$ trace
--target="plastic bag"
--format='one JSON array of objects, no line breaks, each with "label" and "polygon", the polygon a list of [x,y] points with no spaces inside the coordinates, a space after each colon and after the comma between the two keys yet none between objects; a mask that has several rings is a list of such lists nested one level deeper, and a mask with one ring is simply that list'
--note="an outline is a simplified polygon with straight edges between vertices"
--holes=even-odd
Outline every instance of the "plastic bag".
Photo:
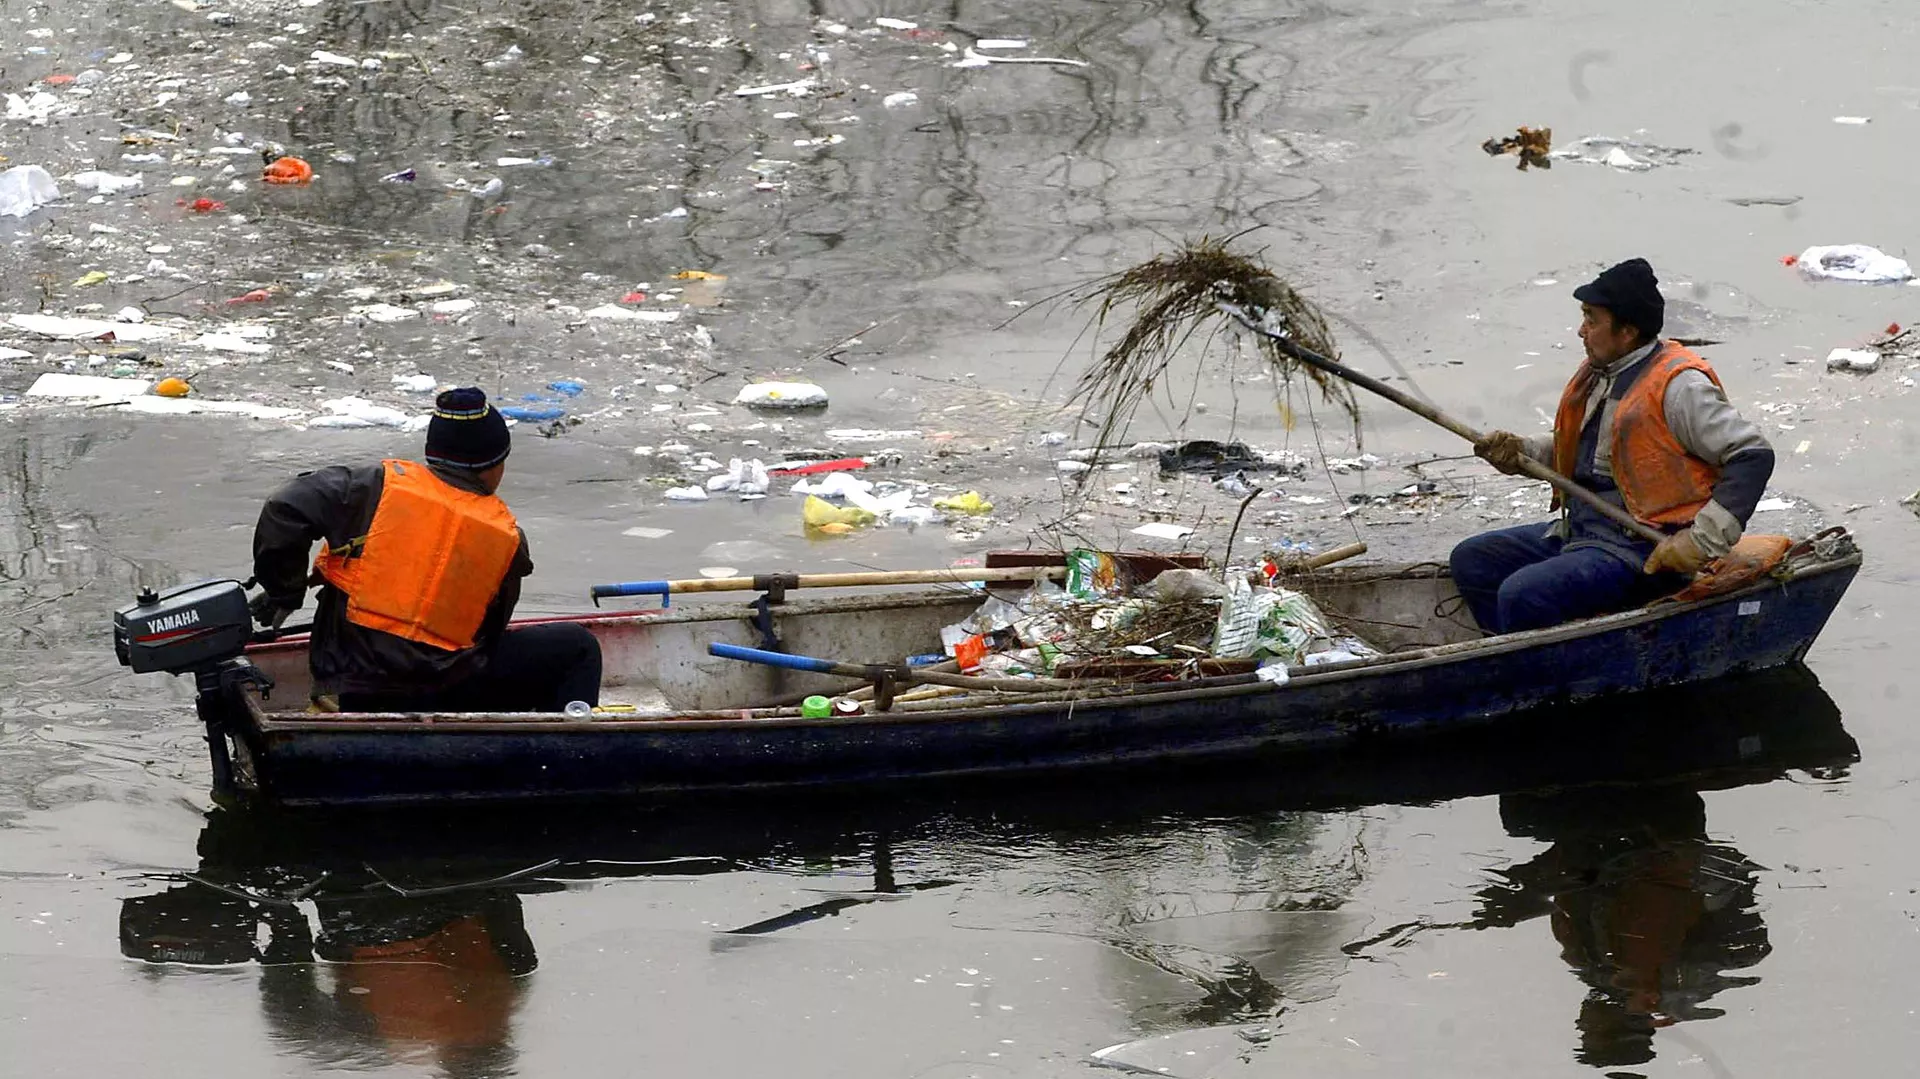
[{"label": "plastic bag", "polygon": [[263,169],[262,178],[266,183],[281,185],[305,185],[313,179],[314,173],[309,163],[302,159],[291,156],[278,158]]},{"label": "plastic bag", "polygon": [[873,488],[873,483],[841,472],[830,472],[815,481],[799,480],[793,486],[792,493],[814,495],[827,499],[842,499],[854,492],[865,494]]},{"label": "plastic bag", "polygon": [[1143,587],[1142,591],[1151,598],[1164,603],[1217,598],[1223,595],[1227,589],[1204,570],[1190,569],[1168,569],[1161,572]]},{"label": "plastic bag", "polygon": [[807,528],[838,532],[848,531],[873,524],[876,518],[871,512],[854,507],[838,507],[816,496],[809,495],[803,505],[803,522]]},{"label": "plastic bag", "polygon": [[766,467],[759,459],[744,461],[739,458],[731,458],[727,474],[709,478],[706,483],[706,489],[711,492],[732,491],[744,498],[766,494],[770,481]]},{"label": "plastic bag", "polygon": [[0,216],[25,217],[43,205],[58,199],[60,195],[55,179],[42,167],[35,165],[22,165],[0,172]]},{"label": "plastic bag", "polygon": [[1315,642],[1333,636],[1323,615],[1306,595],[1286,589],[1254,588],[1238,577],[1229,581],[1216,626],[1212,652],[1217,658],[1252,658],[1267,655],[1291,664],[1302,663]]},{"label": "plastic bag", "polygon": [[1064,590],[1070,595],[1081,598],[1096,598],[1111,593],[1116,587],[1117,567],[1112,557],[1105,553],[1087,549],[1076,549],[1066,556],[1067,570]]},{"label": "plastic bag", "polygon": [[733,403],[753,408],[766,409],[797,409],[824,408],[828,403],[828,394],[823,388],[810,383],[767,382],[750,384],[738,391]]},{"label": "plastic bag", "polygon": [[1887,283],[1911,279],[1914,275],[1908,263],[1868,245],[1850,244],[1809,247],[1792,261],[1806,277],[1868,283]]},{"label": "plastic bag", "polygon": [[966,515],[983,515],[992,513],[993,504],[982,496],[979,492],[970,490],[961,494],[935,500],[933,504],[935,509]]},{"label": "plastic bag", "polygon": [[111,195],[143,186],[143,176],[138,174],[119,175],[97,170],[90,170],[74,174],[70,178],[74,185],[85,190],[95,191],[104,196]]}]

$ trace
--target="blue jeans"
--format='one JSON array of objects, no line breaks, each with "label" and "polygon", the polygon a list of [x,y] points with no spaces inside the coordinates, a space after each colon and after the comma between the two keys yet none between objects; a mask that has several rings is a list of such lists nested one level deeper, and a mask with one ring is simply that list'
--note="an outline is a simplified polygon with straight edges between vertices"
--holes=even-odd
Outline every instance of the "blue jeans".
[{"label": "blue jeans", "polygon": [[1490,633],[1502,634],[1547,627],[1577,619],[1628,609],[1685,586],[1685,578],[1671,573],[1649,575],[1612,553],[1592,546],[1565,550],[1565,541],[1548,535],[1549,524],[1539,523],[1501,529],[1470,537],[1454,547],[1449,560],[1454,581],[1479,626]]}]

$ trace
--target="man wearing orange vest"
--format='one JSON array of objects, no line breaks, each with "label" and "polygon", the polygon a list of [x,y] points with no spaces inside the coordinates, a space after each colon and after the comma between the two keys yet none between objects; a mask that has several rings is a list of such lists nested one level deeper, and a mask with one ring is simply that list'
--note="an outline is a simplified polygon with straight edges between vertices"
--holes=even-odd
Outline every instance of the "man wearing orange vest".
[{"label": "man wearing orange vest", "polygon": [[391,460],[369,467],[332,466],[301,474],[270,496],[261,512],[254,538],[255,576],[265,591],[253,601],[257,620],[275,626],[300,607],[309,578],[307,558],[316,539],[325,545],[311,567],[320,589],[310,652],[314,698],[336,697],[345,711],[561,711],[571,700],[597,704],[601,669],[599,643],[584,627],[566,622],[506,630],[520,593],[520,581],[533,570],[526,538],[496,491],[504,473],[511,438],[504,419],[479,389],[462,388],[440,394],[427,431],[424,463]]},{"label": "man wearing orange vest", "polygon": [[1634,607],[1682,587],[1690,574],[1727,553],[1740,537],[1772,474],[1775,454],[1763,435],[1730,405],[1712,368],[1694,352],[1658,336],[1664,322],[1664,301],[1652,268],[1643,258],[1613,266],[1573,293],[1583,309],[1579,332],[1587,357],[1562,394],[1552,434],[1526,438],[1500,430],[1475,445],[1476,453],[1503,473],[1516,474],[1523,456],[1546,464],[1667,535],[1657,546],[1625,530],[1584,504],[1555,498],[1562,515],[1551,524],[1523,525],[1473,536],[1456,546],[1450,558],[1453,579],[1480,627],[1493,634],[1516,632]]}]

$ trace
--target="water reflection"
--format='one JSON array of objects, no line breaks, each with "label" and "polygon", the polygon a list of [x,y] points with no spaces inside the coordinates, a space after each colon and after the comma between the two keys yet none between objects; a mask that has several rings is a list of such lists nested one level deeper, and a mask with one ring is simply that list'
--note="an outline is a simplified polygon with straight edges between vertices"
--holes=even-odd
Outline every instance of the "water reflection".
[{"label": "water reflection", "polygon": [[[1829,777],[1858,757],[1832,702],[1803,668],[1642,697],[1630,716],[1614,705],[1533,714],[1462,740],[1306,761],[1268,761],[1218,772],[1121,774],[1067,787],[969,785],[965,792],[866,794],[826,803],[656,803],[605,814],[576,808],[330,813],[210,812],[200,840],[200,866],[122,904],[121,951],[141,961],[260,966],[260,1004],[274,1037],[311,1058],[431,1062],[451,1075],[498,1073],[514,1065],[514,1017],[534,989],[535,952],[521,904],[567,904],[596,880],[714,876],[706,902],[745,900],[746,916],[707,924],[706,954],[749,952],[781,976],[779,941],[802,938],[819,947],[870,905],[904,903],[953,911],[946,937],[936,916],[928,948],[967,947],[962,926],[1059,935],[1089,947],[1070,989],[1119,1004],[1141,1032],[1160,1036],[1226,1027],[1236,1046],[1284,1038],[1290,1010],[1337,994],[1354,958],[1415,931],[1545,927],[1589,995],[1575,1020],[1578,1060],[1607,1068],[1649,1061],[1660,1026],[1721,1014],[1709,1001],[1751,981],[1770,944],[1753,897],[1759,869],[1725,839],[1708,837],[1702,792],[1775,780],[1794,768]],[[1491,874],[1469,921],[1378,930],[1356,897],[1368,886],[1371,815],[1351,807],[1432,802],[1496,793],[1509,832],[1548,843],[1545,852]],[[779,875],[831,886],[782,908],[791,890]],[[550,974],[538,984],[548,992],[580,992]],[[1116,1047],[1108,1062],[1130,1064],[1131,1047]]]},{"label": "water reflection", "polygon": [[311,903],[319,933],[314,936],[304,911],[289,899],[191,882],[123,902],[120,926],[123,954],[146,961],[200,964],[261,963],[260,1004],[272,1036],[304,1055],[335,1065],[350,1057],[436,1063],[448,1076],[496,1076],[513,1070],[512,1020],[537,956],[523,924],[521,896],[510,890],[484,888],[428,897],[315,898]]},{"label": "water reflection", "polygon": [[1636,1065],[1654,1059],[1654,1030],[1683,1021],[1712,1018],[1725,1013],[1705,1003],[1723,990],[1755,983],[1759,978],[1727,973],[1755,966],[1772,950],[1754,895],[1759,867],[1730,845],[1709,840],[1702,796],[1689,785],[1649,786],[1501,797],[1501,817],[1510,833],[1550,842],[1549,848],[1528,861],[1497,872],[1497,882],[1481,892],[1476,927],[1510,926],[1545,916],[1566,963],[1589,989],[1574,1024],[1578,1033],[1577,1060],[1598,1067]]}]

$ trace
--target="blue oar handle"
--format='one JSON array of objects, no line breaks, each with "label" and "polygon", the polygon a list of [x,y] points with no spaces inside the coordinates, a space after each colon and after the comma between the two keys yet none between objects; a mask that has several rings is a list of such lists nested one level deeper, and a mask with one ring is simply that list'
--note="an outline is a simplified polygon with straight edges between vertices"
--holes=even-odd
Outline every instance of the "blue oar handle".
[{"label": "blue oar handle", "polygon": [[738,660],[793,670],[821,673],[834,673],[846,665],[827,660],[811,657],[793,655],[716,642],[709,644],[708,651],[711,656]]},{"label": "blue oar handle", "polygon": [[601,598],[643,595],[660,595],[663,607],[670,607],[671,582],[664,580],[655,580],[605,584],[591,585],[590,594],[597,607]]}]

